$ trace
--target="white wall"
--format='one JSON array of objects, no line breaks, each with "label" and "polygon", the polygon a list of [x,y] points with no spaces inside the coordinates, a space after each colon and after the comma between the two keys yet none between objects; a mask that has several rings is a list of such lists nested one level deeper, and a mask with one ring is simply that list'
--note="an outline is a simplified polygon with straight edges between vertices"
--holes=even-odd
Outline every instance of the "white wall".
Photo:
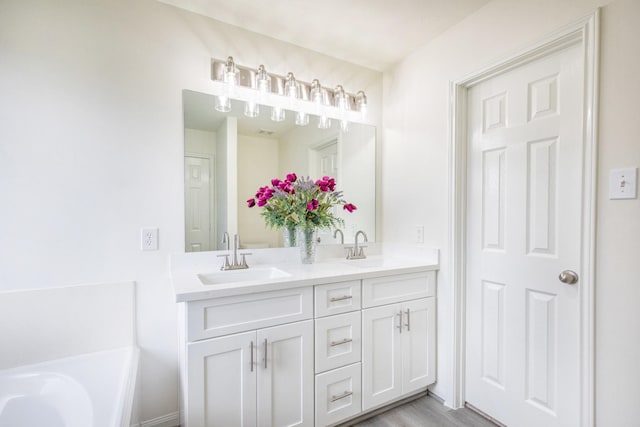
[{"label": "white wall", "polygon": [[[448,84],[538,40],[557,29],[593,11],[595,7],[609,2],[593,0],[557,1],[495,0],[404,60],[384,75],[384,119],[382,183],[384,241],[412,241],[416,224],[425,224],[425,242],[442,249],[442,267],[438,281],[438,383],[433,391],[451,401],[451,289],[447,267],[447,245]],[[637,42],[640,38],[640,2],[632,0],[617,0],[602,10],[602,48],[601,103],[597,237],[596,330],[596,416],[598,425],[635,425],[640,417],[637,382],[640,377],[640,343],[637,332],[640,328],[637,302],[640,298],[638,253],[640,249],[640,204],[638,200],[621,202],[607,200],[607,175],[610,168],[640,165],[640,124],[637,118],[638,112],[640,59]],[[403,186],[407,191],[396,191]]]},{"label": "white wall", "polygon": [[[0,10],[0,289],[5,290],[96,282],[137,281],[138,344],[142,347],[141,372],[141,420],[150,420],[178,410],[176,312],[167,266],[169,253],[184,251],[183,129],[182,89],[208,92],[210,58],[233,55],[239,64],[251,66],[263,63],[272,71],[283,75],[292,70],[305,82],[317,77],[327,86],[341,84],[353,91],[366,90],[374,117],[380,118],[381,74],[236,28],[150,0],[2,0]],[[160,251],[140,252],[140,227],[157,226],[160,230]]]},{"label": "white wall", "polygon": [[282,233],[265,227],[264,219],[260,214],[262,210],[255,207],[251,209],[247,208],[246,200],[254,196],[259,187],[271,185],[271,178],[282,177],[279,173],[279,143],[278,139],[249,136],[240,134],[238,138],[238,200],[237,204],[238,214],[238,228],[240,232],[241,242],[245,245],[252,243],[265,243],[272,247],[282,246],[280,241]]}]

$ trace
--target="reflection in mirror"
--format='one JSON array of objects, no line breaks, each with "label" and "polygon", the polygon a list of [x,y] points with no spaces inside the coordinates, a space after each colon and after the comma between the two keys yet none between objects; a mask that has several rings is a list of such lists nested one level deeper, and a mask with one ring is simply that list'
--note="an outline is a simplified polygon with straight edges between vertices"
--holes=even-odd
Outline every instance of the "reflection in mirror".
[{"label": "reflection in mirror", "polygon": [[[214,95],[183,90],[184,123],[185,247],[186,252],[227,249],[227,244],[222,242],[225,232],[232,236],[237,233],[241,236],[241,246],[245,248],[279,247],[283,245],[282,231],[267,228],[258,208],[249,209],[245,201],[254,196],[260,186],[270,185],[271,179],[277,177],[283,179],[287,173],[294,172],[299,176],[310,176],[314,179],[327,175],[335,177],[338,189],[344,192],[345,198],[359,208],[352,213],[335,212],[345,220],[344,243],[353,242],[356,231],[363,229],[371,241],[375,241],[375,127],[351,122],[348,131],[342,131],[338,122],[334,120],[330,129],[318,129],[318,117],[311,117],[307,126],[295,126],[295,112],[285,111],[285,121],[277,122],[271,121],[271,108],[262,106],[257,117],[249,118],[244,116],[245,104],[233,99],[230,113],[224,113],[214,110]],[[333,237],[335,230],[323,230],[319,235],[321,244],[341,242]]]}]

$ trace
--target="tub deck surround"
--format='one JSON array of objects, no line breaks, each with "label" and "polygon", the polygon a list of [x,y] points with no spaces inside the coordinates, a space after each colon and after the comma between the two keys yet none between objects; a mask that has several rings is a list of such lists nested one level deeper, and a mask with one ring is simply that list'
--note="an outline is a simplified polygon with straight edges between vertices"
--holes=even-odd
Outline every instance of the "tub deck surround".
[{"label": "tub deck surround", "polygon": [[[183,302],[260,292],[316,285],[331,282],[373,278],[381,275],[411,273],[439,269],[439,253],[437,249],[428,248],[421,245],[396,245],[371,243],[366,248],[367,258],[358,260],[347,260],[345,256],[346,251],[341,245],[318,246],[317,262],[313,264],[301,265],[299,248],[252,249],[246,260],[251,267],[243,272],[219,271],[223,259],[218,256],[229,252],[219,251],[173,254],[170,258],[170,269],[177,302]],[[241,279],[244,272],[246,273],[247,280]],[[226,274],[229,279],[228,283],[223,280]],[[264,272],[263,277],[259,277],[258,271]]]},{"label": "tub deck surround", "polygon": [[1,370],[0,371],[0,426],[34,426],[46,425],[52,427],[128,427],[131,423],[131,414],[138,367],[139,351],[138,347],[125,347],[115,349],[79,355]]}]

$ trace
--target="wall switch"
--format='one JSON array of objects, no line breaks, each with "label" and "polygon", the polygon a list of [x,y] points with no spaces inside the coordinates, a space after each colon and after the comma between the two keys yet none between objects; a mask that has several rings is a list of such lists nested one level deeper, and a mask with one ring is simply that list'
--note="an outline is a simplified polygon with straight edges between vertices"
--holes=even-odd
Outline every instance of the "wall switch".
[{"label": "wall switch", "polygon": [[424,226],[420,225],[419,225],[417,226],[416,227],[416,243],[420,244],[424,243]]},{"label": "wall switch", "polygon": [[159,245],[158,240],[159,228],[141,228],[141,251],[153,251],[158,250]]},{"label": "wall switch", "polygon": [[637,168],[627,168],[623,169],[610,170],[609,197],[611,199],[635,199],[637,196]]}]

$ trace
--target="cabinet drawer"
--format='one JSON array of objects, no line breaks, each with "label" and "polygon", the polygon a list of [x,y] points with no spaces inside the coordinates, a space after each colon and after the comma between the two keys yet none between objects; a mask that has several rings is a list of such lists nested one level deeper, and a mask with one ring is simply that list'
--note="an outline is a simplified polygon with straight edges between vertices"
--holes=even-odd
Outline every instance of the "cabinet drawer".
[{"label": "cabinet drawer", "polygon": [[313,312],[313,296],[311,287],[306,287],[287,290],[283,290],[189,302],[187,306],[187,341],[193,341],[261,328],[312,318]]},{"label": "cabinet drawer", "polygon": [[320,317],[360,310],[361,306],[361,285],[359,279],[354,281],[349,281],[315,286],[315,316]]},{"label": "cabinet drawer", "polygon": [[423,272],[380,277],[363,280],[362,287],[362,304],[365,308],[432,296],[435,296],[435,271]]},{"label": "cabinet drawer", "polygon": [[325,371],[360,361],[361,357],[361,312],[356,312],[316,319],[315,324],[315,347],[316,351],[315,364],[315,369],[316,373]]},{"label": "cabinet drawer", "polygon": [[348,366],[330,371],[316,376],[316,410],[315,425],[318,427],[334,424],[341,421],[359,414],[361,411],[362,396],[361,391],[361,364],[357,363]]}]

